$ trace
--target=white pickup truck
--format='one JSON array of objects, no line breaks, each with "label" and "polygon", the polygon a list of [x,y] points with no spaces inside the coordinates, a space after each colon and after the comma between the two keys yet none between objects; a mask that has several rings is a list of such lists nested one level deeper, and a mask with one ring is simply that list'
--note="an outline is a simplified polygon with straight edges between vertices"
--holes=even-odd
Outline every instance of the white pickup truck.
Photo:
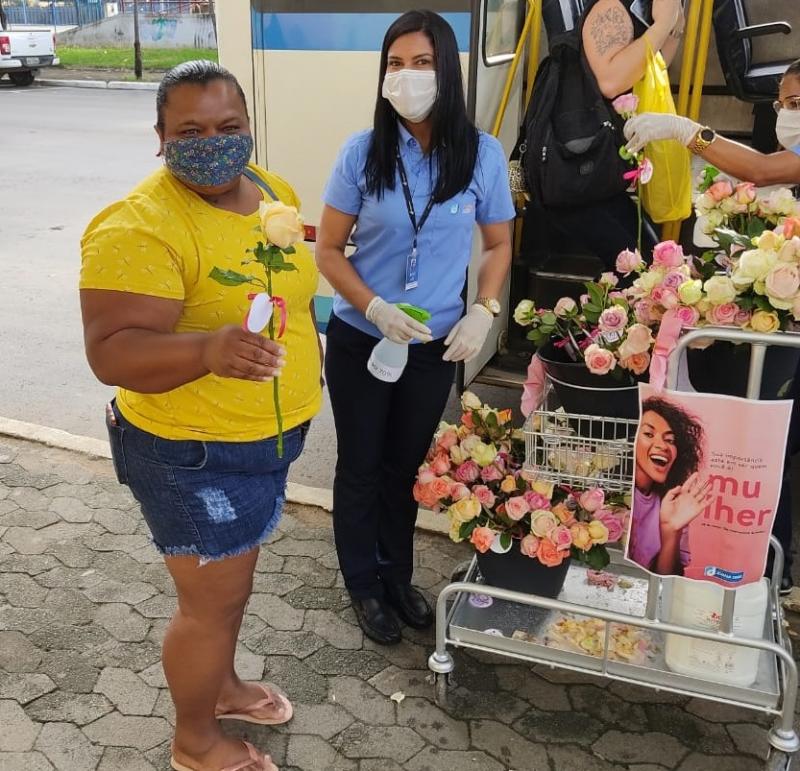
[{"label": "white pickup truck", "polygon": [[36,74],[40,68],[59,64],[55,49],[55,37],[51,29],[45,28],[38,29],[19,28],[15,29],[0,29],[0,79],[5,73],[16,86],[27,86],[32,83]]}]

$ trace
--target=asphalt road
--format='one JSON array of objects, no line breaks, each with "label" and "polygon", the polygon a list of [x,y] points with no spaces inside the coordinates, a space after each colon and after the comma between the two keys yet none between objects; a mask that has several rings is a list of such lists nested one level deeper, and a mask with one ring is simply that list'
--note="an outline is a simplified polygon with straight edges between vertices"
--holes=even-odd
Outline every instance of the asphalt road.
[{"label": "asphalt road", "polygon": [[[77,289],[80,258],[79,240],[84,229],[95,213],[119,198],[158,166],[153,92],[145,92],[44,87],[17,89],[4,81],[0,83],[0,327],[0,416],[57,428],[77,434],[105,439],[103,405],[113,392],[96,381],[85,362]],[[291,480],[316,487],[331,488],[336,451],[334,423],[327,404],[315,421],[303,457],[292,466]],[[502,407],[517,400],[517,394],[501,389],[480,389],[481,395]],[[452,399],[447,413],[454,414],[456,401]]]}]

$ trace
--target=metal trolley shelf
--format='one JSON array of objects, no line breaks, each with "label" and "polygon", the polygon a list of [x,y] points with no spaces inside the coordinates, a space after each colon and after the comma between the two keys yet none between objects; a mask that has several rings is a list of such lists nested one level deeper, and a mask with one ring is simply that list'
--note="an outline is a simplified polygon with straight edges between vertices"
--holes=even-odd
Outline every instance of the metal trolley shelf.
[{"label": "metal trolley shelf", "polygon": [[[776,539],[770,539],[775,558],[762,639],[744,638],[733,633],[735,590],[726,590],[719,632],[686,627],[663,620],[674,578],[653,576],[623,560],[620,552],[612,550],[612,562],[605,570],[618,578],[615,591],[587,583],[586,568],[573,562],[558,600],[485,585],[474,560],[459,568],[438,597],[436,612],[436,648],[427,661],[434,675],[436,701],[446,701],[449,676],[456,666],[448,646],[476,649],[534,663],[538,663],[765,712],[777,717],[768,735],[771,748],[765,767],[771,771],[790,768],[793,754],[800,750],[800,739],[793,725],[799,675],[786,632],[779,592],[784,553]],[[630,490],[632,482],[635,421],[570,414],[550,409],[548,402],[526,422],[527,472],[558,483],[582,486],[598,484],[615,491]],[[663,656],[665,636],[671,634],[760,651],[756,682],[745,688],[670,671]],[[669,362],[669,387],[676,388],[678,361],[688,346],[702,337],[751,345],[748,397],[758,398],[766,346],[777,345],[800,348],[800,335],[747,333],[737,329],[716,328],[690,331],[679,340]],[[586,652],[547,638],[547,630],[556,618],[563,616],[597,620],[602,638],[602,650]],[[610,645],[614,633],[621,626],[646,631],[652,655],[635,660],[623,659]]]}]

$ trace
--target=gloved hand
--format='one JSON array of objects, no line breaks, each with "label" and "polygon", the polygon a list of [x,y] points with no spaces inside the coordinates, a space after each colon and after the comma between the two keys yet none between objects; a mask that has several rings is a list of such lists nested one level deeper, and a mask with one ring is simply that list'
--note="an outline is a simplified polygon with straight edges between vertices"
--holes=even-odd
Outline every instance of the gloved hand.
[{"label": "gloved hand", "polygon": [[376,295],[367,307],[365,315],[368,321],[374,324],[385,337],[395,343],[408,343],[414,338],[424,342],[430,342],[432,338],[431,330],[402,311],[396,306],[385,301]]},{"label": "gloved hand", "polygon": [[653,113],[643,113],[628,120],[624,127],[624,136],[628,139],[627,148],[631,153],[637,153],[649,143],[655,141],[673,139],[686,146],[690,144],[697,133],[702,127],[697,123],[686,117],[671,114]]},{"label": "gloved hand", "polygon": [[443,356],[444,361],[463,361],[468,362],[477,356],[481,349],[493,324],[494,317],[487,309],[478,304],[473,304],[465,316],[452,328],[445,341],[447,348]]}]

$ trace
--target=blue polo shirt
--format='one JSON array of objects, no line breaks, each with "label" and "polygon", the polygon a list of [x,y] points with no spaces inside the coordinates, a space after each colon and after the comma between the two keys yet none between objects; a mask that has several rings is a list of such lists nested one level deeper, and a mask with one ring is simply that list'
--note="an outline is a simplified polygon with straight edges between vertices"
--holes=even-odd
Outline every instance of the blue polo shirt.
[{"label": "blue polo shirt", "polygon": [[[508,183],[507,161],[501,144],[488,134],[480,133],[478,154],[472,180],[467,189],[445,202],[434,206],[417,239],[418,287],[405,291],[406,266],[414,236],[398,172],[394,190],[386,190],[382,198],[367,194],[364,169],[373,130],[354,134],[343,146],[323,195],[324,203],[344,213],[358,216],[352,239],[356,247],[350,261],[362,280],[377,294],[390,303],[406,302],[425,308],[432,314],[429,325],[435,339],[445,337],[463,314],[462,291],[471,256],[474,226],[508,221],[514,218],[515,211]],[[427,158],[412,135],[400,124],[400,149],[418,221],[427,205],[437,176],[436,158]],[[375,337],[381,337],[380,331],[337,293],[332,310],[341,320]]]}]

